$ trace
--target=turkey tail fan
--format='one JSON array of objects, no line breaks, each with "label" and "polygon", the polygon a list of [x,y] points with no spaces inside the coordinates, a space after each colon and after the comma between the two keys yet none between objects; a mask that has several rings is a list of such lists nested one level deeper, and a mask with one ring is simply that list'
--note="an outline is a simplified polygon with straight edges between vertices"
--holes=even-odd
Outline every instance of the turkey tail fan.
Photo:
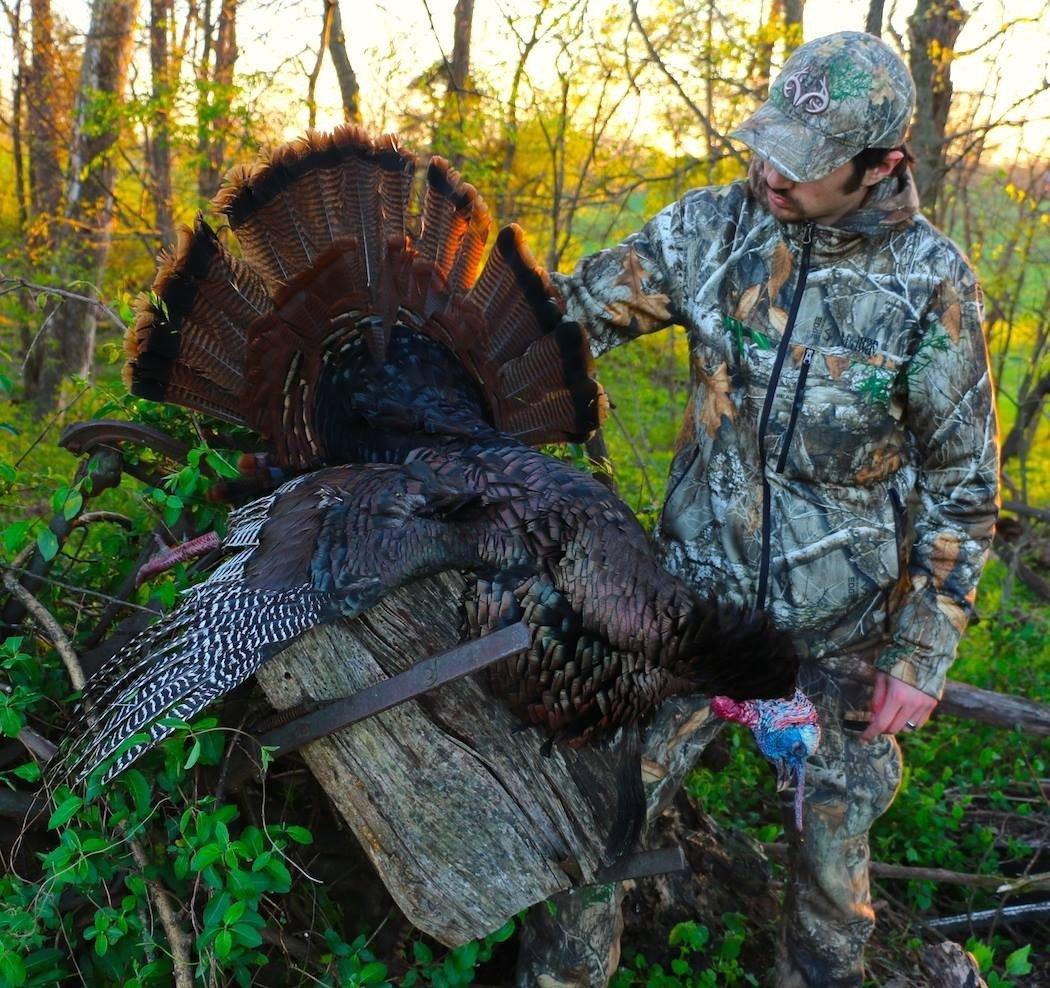
[{"label": "turkey tail fan", "polygon": [[[271,448],[276,466],[298,470],[360,458],[397,458],[430,435],[468,435],[493,426],[527,444],[584,440],[600,425],[608,401],[595,379],[586,333],[566,320],[549,279],[532,257],[517,226],[504,229],[478,275],[492,218],[480,195],[440,157],[429,162],[417,236],[413,237],[409,209],[417,160],[389,134],[373,139],[359,127],[343,126],[328,134],[314,132],[279,147],[255,165],[233,168],[212,204],[229,222],[243,259],[232,256],[202,219],[182,238],[173,258],[163,258],[153,299],[147,300],[128,339],[128,383],[134,393],[187,406],[253,428]],[[392,339],[425,336],[444,347],[449,360],[408,342],[391,358]],[[339,427],[329,429],[321,395],[337,402]],[[391,373],[401,378],[394,398],[388,386]],[[346,440],[354,428],[373,438]],[[446,414],[451,406],[472,411]]]},{"label": "turkey tail fan", "polygon": [[548,276],[533,258],[520,228],[514,225],[503,228],[479,278],[465,298],[463,307],[476,309],[485,328],[483,338],[475,342],[472,357],[490,401],[497,427],[532,446],[548,442],[583,441],[599,427],[609,406],[606,394],[594,377],[594,363],[586,334],[578,324],[567,322]]},{"label": "turkey tail fan", "polygon": [[183,227],[173,254],[163,253],[151,294],[142,296],[137,303],[138,317],[125,338],[128,361],[123,375],[130,390],[141,397],[180,404],[237,424],[245,424],[245,395],[247,326],[275,308],[259,278],[249,266],[229,253],[199,214],[192,231]]},{"label": "turkey tail fan", "polygon": [[84,712],[73,729],[78,738],[63,754],[57,769],[64,781],[80,785],[97,766],[109,762],[100,783],[104,784],[173,732],[172,717],[186,722],[252,675],[265,660],[288,645],[294,637],[339,615],[339,602],[334,594],[303,588],[276,590],[254,590],[235,583],[210,581],[194,589],[180,607],[139,634],[110,663],[93,676],[85,693]]},{"label": "turkey tail fan", "polygon": [[227,217],[248,262],[259,271],[272,295],[312,268],[336,244],[348,255],[347,271],[351,280],[341,290],[348,295],[365,289],[375,302],[389,237],[404,238],[407,205],[415,167],[415,157],[399,148],[392,134],[374,140],[360,127],[342,126],[329,135],[311,131],[306,137],[282,145],[254,166],[233,168],[213,202],[214,209]]}]

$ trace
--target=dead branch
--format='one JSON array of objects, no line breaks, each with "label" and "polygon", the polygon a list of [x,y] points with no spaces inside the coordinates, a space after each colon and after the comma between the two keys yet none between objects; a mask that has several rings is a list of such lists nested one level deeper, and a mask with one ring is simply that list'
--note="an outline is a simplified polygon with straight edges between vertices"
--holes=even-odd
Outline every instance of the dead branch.
[{"label": "dead branch", "polygon": [[1044,600],[1050,600],[1050,582],[1032,569],[1023,562],[1017,549],[1000,536],[996,535],[993,545],[996,552],[1013,570],[1018,578],[1033,592]]},{"label": "dead branch", "polygon": [[1050,523],[1050,510],[1037,508],[1020,501],[1010,500],[1002,502],[1002,510],[1007,511],[1023,516],[1032,518],[1042,522]]},{"label": "dead branch", "polygon": [[69,300],[78,301],[96,307],[106,315],[115,326],[119,328],[122,334],[127,331],[127,326],[116,312],[99,299],[79,293],[53,286],[36,284],[19,277],[1,277],[0,282],[0,288],[0,294],[17,289],[24,290],[32,293],[57,296]]},{"label": "dead branch", "polygon": [[930,988],[987,988],[987,984],[981,976],[978,964],[971,953],[955,942],[947,941],[925,947],[920,960],[920,965],[924,973],[929,979]]},{"label": "dead branch", "polygon": [[133,521],[126,516],[117,512],[104,510],[81,513],[73,522],[74,527],[85,526],[98,522],[110,522],[118,525],[126,530],[131,530],[134,526]]},{"label": "dead branch", "polygon": [[[935,715],[948,715],[1009,729],[1017,728],[1026,733],[1041,736],[1050,736],[1050,705],[1014,695],[985,689],[948,679]],[[874,680],[875,670],[871,664],[862,660],[842,657],[836,661],[836,668],[842,675],[859,683],[871,684]]]},{"label": "dead branch", "polygon": [[[966,873],[946,869],[905,866],[873,861],[870,864],[870,872],[874,877],[892,880],[915,881],[927,881],[939,884],[958,885],[973,888],[986,889],[1010,895],[1050,890],[1050,872],[1023,878],[1011,878],[1006,876]],[[788,847],[783,842],[762,843],[763,850],[771,857],[781,860],[787,859]]]},{"label": "dead branch", "polygon": [[46,608],[16,580],[10,570],[4,572],[2,580],[4,586],[25,608],[33,617],[50,639],[65,665],[73,687],[77,690],[83,690],[85,683],[84,675],[77,657],[58,623]]}]

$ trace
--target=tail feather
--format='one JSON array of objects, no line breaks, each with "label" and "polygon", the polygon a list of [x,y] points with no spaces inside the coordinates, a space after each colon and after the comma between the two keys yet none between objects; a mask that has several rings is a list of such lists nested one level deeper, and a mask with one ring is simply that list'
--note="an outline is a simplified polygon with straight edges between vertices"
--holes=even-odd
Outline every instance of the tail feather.
[{"label": "tail feather", "polygon": [[173,728],[161,722],[170,717],[188,720],[253,674],[265,659],[314,626],[338,616],[338,602],[333,594],[305,588],[279,591],[254,590],[224,582],[199,586],[180,608],[136,637],[119,656],[120,666],[102,670],[92,681],[95,687],[85,698],[84,731],[63,759],[62,770],[78,784],[97,766],[113,756],[129,737],[144,732],[147,737],[118,755],[102,777],[103,785],[170,734]]},{"label": "tail feather", "polygon": [[[416,246],[420,259],[434,264],[438,288],[443,291],[459,257],[476,213],[487,217],[488,210],[472,185],[466,184],[444,159],[435,156],[429,164],[419,240]],[[464,264],[460,277],[467,275]]]},{"label": "tail feather", "polygon": [[198,216],[193,230],[182,229],[174,255],[164,255],[150,296],[143,296],[138,303],[139,314],[125,341],[129,359],[124,373],[126,382],[135,393],[155,400],[174,401],[243,425],[246,345],[249,326],[272,311],[274,306],[259,278],[249,266],[232,256],[221,244],[212,229]]},{"label": "tail feather", "polygon": [[376,140],[377,161],[382,169],[381,194],[383,233],[383,243],[403,243],[408,231],[408,210],[415,172],[415,158],[398,147],[395,135],[384,135]]},{"label": "tail feather", "polygon": [[[477,306],[491,326],[503,333],[507,322],[513,322],[516,332],[526,334],[526,345],[555,326],[563,316],[553,299],[554,293],[546,276],[538,266],[525,243],[520,227],[510,225],[499,232],[496,244],[478,280],[467,296],[467,302]],[[490,336],[485,350],[490,359],[497,360],[504,355],[505,347],[502,335]]]}]

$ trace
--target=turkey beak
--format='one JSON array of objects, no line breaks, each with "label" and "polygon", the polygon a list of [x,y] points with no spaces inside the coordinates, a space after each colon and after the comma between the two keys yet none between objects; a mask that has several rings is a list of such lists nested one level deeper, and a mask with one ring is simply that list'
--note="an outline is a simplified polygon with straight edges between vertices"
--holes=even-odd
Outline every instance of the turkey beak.
[{"label": "turkey beak", "polygon": [[777,759],[775,763],[776,779],[776,789],[778,793],[793,787],[796,783],[796,769],[791,760],[785,758],[783,759]]}]

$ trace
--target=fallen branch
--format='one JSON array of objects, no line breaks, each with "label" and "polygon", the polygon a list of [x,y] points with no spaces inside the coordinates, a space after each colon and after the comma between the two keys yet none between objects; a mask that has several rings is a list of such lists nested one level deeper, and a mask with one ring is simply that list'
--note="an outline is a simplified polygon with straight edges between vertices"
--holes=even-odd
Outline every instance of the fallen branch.
[{"label": "fallen branch", "polygon": [[97,511],[85,512],[77,516],[73,522],[74,527],[85,526],[98,522],[107,522],[116,524],[128,531],[134,527],[134,523],[128,516],[113,511],[99,510]]},{"label": "fallen branch", "polygon": [[1027,587],[1044,600],[1050,600],[1050,582],[1032,569],[1023,562],[1017,549],[998,534],[994,539],[993,546],[996,552],[1007,565],[1012,568],[1016,575]]},{"label": "fallen branch", "polygon": [[[946,684],[942,698],[934,715],[950,715],[1008,729],[1018,728],[1026,733],[1041,736],[1050,736],[1050,705],[1014,695],[984,689],[950,679]],[[848,657],[836,658],[836,669],[844,676],[857,682],[869,684],[873,683],[875,670],[871,664],[862,660]]]},{"label": "fallen branch", "polygon": [[1002,502],[1001,510],[1028,517],[1044,522],[1050,523],[1050,510],[1042,509],[1031,506],[1021,501],[1011,500]]},{"label": "fallen branch", "polygon": [[1003,920],[1013,920],[1040,921],[1050,916],[1050,902],[1036,902],[980,911],[953,916],[936,918],[922,921],[927,926],[945,934],[967,931],[972,931],[991,926]]},{"label": "fallen branch", "polygon": [[927,946],[920,959],[921,968],[929,980],[930,988],[987,988],[987,983],[981,978],[979,967],[974,957],[960,945],[951,941]]},{"label": "fallen branch", "polygon": [[5,571],[2,580],[4,586],[24,607],[50,639],[65,665],[73,687],[77,690],[84,690],[85,678],[78,659],[57,621],[43,605],[18,582],[10,571]]},{"label": "fallen branch", "polygon": [[[875,877],[896,880],[930,881],[939,884],[948,884],[995,890],[1001,889],[1012,880],[1004,876],[971,874],[944,869],[903,866],[874,861],[870,862],[870,874]],[[788,848],[785,843],[762,843],[763,850],[770,856],[782,860],[787,858]],[[1047,876],[1037,876],[1043,879]]]}]

